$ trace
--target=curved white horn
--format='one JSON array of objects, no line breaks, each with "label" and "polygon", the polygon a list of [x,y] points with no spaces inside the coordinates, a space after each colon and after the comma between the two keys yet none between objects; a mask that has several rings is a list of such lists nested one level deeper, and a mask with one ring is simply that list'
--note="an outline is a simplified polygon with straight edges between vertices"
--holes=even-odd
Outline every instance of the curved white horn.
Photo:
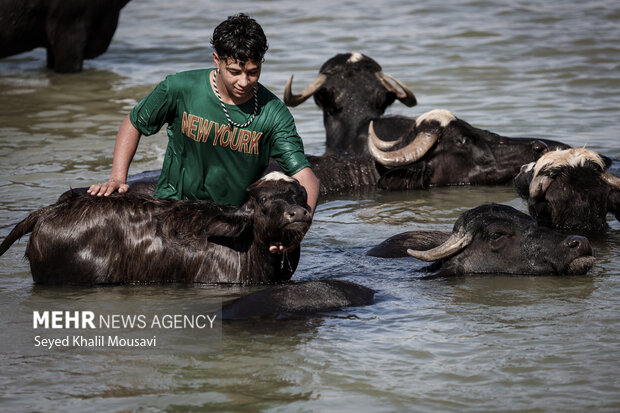
[{"label": "curved white horn", "polygon": [[[390,75],[386,75],[382,72],[377,72],[376,75],[384,87],[389,91],[395,93],[398,100],[402,103],[409,107],[415,106],[418,103],[412,91],[402,82],[396,78]],[[391,80],[396,83],[402,90],[398,90],[390,81]]]},{"label": "curved white horn", "polygon": [[292,87],[293,75],[291,75],[286,84],[284,94],[284,101],[287,106],[294,107],[304,102],[311,96],[323,85],[326,80],[327,76],[323,74],[319,74],[308,87],[307,87],[299,94],[292,94]]},{"label": "curved white horn", "polygon": [[376,136],[372,120],[369,125],[368,148],[371,155],[375,160],[385,166],[391,167],[409,164],[421,159],[435,143],[438,139],[438,135],[435,133],[424,132],[418,133],[413,141],[403,148],[390,152],[383,151],[375,145],[375,142],[381,140]]},{"label": "curved white horn", "polygon": [[372,141],[372,144],[377,148],[381,150],[386,151],[391,149],[395,146],[403,141],[414,128],[416,124],[413,124],[412,128],[403,134],[395,140],[389,141],[385,141],[378,137],[375,132],[374,127],[373,121],[371,121],[369,125],[369,136]]},{"label": "curved white horn", "polygon": [[553,178],[545,175],[535,175],[530,183],[529,190],[529,196],[534,199],[542,198],[553,181]]},{"label": "curved white horn", "polygon": [[446,258],[455,254],[471,243],[472,239],[472,235],[464,232],[463,230],[458,233],[454,233],[442,244],[432,249],[424,251],[419,251],[408,249],[407,253],[412,256],[421,260],[429,262],[433,261],[437,261],[441,259]]}]

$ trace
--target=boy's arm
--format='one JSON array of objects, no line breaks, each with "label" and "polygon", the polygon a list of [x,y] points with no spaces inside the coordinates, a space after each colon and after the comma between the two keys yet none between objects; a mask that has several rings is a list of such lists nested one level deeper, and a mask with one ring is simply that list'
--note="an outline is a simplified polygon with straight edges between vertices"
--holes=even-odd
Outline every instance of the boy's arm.
[{"label": "boy's arm", "polygon": [[129,188],[126,182],[129,167],[137,148],[141,134],[132,124],[128,114],[120,126],[115,145],[112,169],[110,177],[107,182],[100,184],[94,184],[88,189],[87,193],[94,196],[107,196],[118,190],[119,193],[125,193]]},{"label": "boy's arm", "polygon": [[307,195],[307,202],[311,209],[310,213],[313,215],[317,204],[319,193],[319,182],[317,178],[311,168],[307,167],[291,176],[294,178],[306,189]]}]

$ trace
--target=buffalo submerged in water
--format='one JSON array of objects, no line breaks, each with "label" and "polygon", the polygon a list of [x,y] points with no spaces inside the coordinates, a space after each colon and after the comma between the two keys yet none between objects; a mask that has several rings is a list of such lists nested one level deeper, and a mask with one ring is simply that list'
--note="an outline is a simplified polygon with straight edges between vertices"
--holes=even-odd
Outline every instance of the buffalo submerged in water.
[{"label": "buffalo submerged in water", "polygon": [[464,212],[455,222],[452,232],[436,231],[410,231],[393,236],[368,251],[367,255],[388,258],[403,257],[409,255],[421,260],[432,263],[426,270],[437,276],[447,276],[473,274],[518,274],[522,275],[571,274],[584,274],[593,266],[595,259],[588,239],[582,236],[561,234],[545,227],[539,226],[533,218],[509,206],[498,204],[486,204]]},{"label": "buffalo submerged in water", "polygon": [[280,282],[291,279],[299,260],[299,248],[288,254],[273,254],[269,252],[269,245],[291,245],[299,243],[311,225],[311,218],[304,188],[293,178],[273,172],[248,187],[249,199],[240,207],[221,205],[208,201],[181,201],[155,198],[139,194],[113,194],[108,197],[93,197],[82,191],[70,191],[61,196],[57,203],[33,212],[13,229],[0,246],[0,256],[21,236],[32,232],[26,251],[34,282],[46,284],[95,284],[157,282],[234,283],[248,284]]},{"label": "buffalo submerged in water", "polygon": [[[299,243],[311,224],[305,189],[294,179],[274,171],[248,187],[249,199],[242,207],[220,205],[207,201],[182,201],[158,199],[140,194],[141,183],[136,185],[137,191],[103,197],[92,197],[83,190],[71,190],[62,195],[55,204],[33,212],[15,227],[0,246],[0,256],[18,239],[27,233],[32,232],[26,251],[34,281],[43,284],[112,284],[166,282],[267,284],[288,281],[298,266],[300,249],[284,254],[269,253],[269,245]],[[335,310],[344,307],[368,305],[373,302],[375,292],[367,287],[341,280],[315,280],[276,286],[236,299],[223,307],[223,319],[234,319],[261,316],[303,315]],[[143,189],[152,188],[152,183],[146,183]]]},{"label": "buffalo submerged in water", "polygon": [[514,183],[517,193],[526,201],[530,215],[540,224],[565,232],[571,231],[583,233],[603,233],[609,228],[606,217],[609,212],[620,222],[620,179],[609,172],[606,168],[606,161],[598,154],[584,148],[575,148],[567,150],[550,152],[544,155],[537,161],[523,166]]},{"label": "buffalo submerged in water", "polygon": [[46,47],[47,67],[59,73],[81,72],[84,59],[92,59],[106,52],[110,44],[117,27],[121,10],[130,0],[79,0],[61,1],[39,0],[1,0],[0,5],[0,58],[22,53],[40,47]]}]

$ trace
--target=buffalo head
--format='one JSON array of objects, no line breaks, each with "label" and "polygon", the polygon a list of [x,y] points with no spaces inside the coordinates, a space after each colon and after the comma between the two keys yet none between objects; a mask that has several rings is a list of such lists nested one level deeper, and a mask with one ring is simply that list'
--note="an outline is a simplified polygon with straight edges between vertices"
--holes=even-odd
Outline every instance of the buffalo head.
[{"label": "buffalo head", "polygon": [[248,187],[249,198],[242,208],[247,211],[251,209],[253,218],[255,234],[260,234],[262,242],[269,244],[280,244],[285,245],[298,244],[303,238],[311,224],[312,218],[309,212],[310,208],[307,204],[307,195],[305,189],[295,179],[278,172],[271,172]]},{"label": "buffalo head", "polygon": [[595,152],[580,147],[566,150],[549,152],[536,161],[523,166],[519,174],[515,179],[515,186],[519,195],[527,201],[529,212],[540,224],[564,231],[576,231],[585,233],[602,232],[608,228],[606,216],[609,211],[620,221],[620,180],[605,169],[605,160]]},{"label": "buffalo head", "polygon": [[366,144],[368,123],[383,114],[388,106],[397,99],[407,106],[413,106],[417,103],[414,95],[403,83],[393,77],[384,74],[380,65],[369,57],[357,52],[335,55],[323,64],[316,79],[299,94],[292,94],[292,75],[285,86],[284,101],[288,106],[297,106],[313,95],[316,103],[322,110],[326,135],[327,152],[346,153],[354,155],[367,154]]},{"label": "buffalo head", "polygon": [[[475,127],[464,121],[455,117],[450,111],[443,109],[434,109],[405,124],[401,121],[398,125],[385,119],[378,120],[369,124],[368,144],[370,155],[385,168],[379,183],[379,187],[393,189],[413,189],[437,186],[464,185],[490,185],[510,182],[517,174],[524,163],[534,161],[550,150],[570,148],[569,146],[559,142],[548,140],[525,138],[509,138]],[[378,135],[397,135],[396,139],[384,140]],[[385,132],[374,132],[378,125]],[[394,132],[394,127],[400,129],[399,133]]]},{"label": "buffalo head", "polygon": [[[549,274],[584,274],[591,268],[595,260],[588,239],[582,236],[564,235],[547,228],[538,226],[532,218],[509,206],[494,204],[486,204],[467,211],[458,218],[451,233],[417,231],[400,234],[389,239],[369,251],[368,255],[383,257],[392,257],[407,254],[424,261],[437,263],[437,275],[488,274],[521,274],[526,275]],[[400,249],[401,254],[397,254],[395,249]]]}]

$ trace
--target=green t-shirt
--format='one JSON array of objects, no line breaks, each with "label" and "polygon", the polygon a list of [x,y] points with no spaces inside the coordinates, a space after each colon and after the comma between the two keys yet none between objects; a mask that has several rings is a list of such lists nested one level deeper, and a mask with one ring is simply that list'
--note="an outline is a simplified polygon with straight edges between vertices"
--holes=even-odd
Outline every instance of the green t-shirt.
[{"label": "green t-shirt", "polygon": [[[282,101],[259,83],[258,88],[259,109],[254,121],[247,128],[230,127],[220,103],[212,89],[209,80],[213,68],[183,72],[168,76],[145,98],[130,111],[130,119],[135,128],[144,135],[151,135],[159,131],[164,124],[168,123],[167,132],[169,140],[160,176],[155,193],[156,197],[178,199],[203,199],[231,205],[241,205],[247,199],[246,188],[260,177],[272,156],[286,174],[292,175],[310,166],[304,154],[303,143],[296,130],[293,117]],[[233,122],[244,124],[254,111],[254,97],[240,106],[225,105]]]}]

